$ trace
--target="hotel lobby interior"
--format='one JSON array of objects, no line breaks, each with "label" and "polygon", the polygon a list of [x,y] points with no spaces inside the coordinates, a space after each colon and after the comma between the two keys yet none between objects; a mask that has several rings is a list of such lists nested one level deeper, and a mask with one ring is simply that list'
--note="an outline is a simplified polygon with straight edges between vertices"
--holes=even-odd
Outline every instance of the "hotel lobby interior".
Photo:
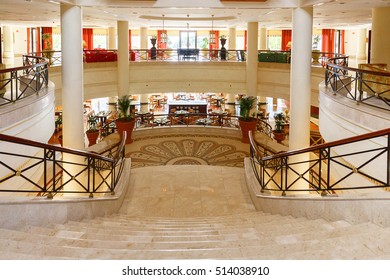
[{"label": "hotel lobby interior", "polygon": [[[274,0],[117,1],[5,0],[0,6],[0,67],[0,260],[222,260],[390,260],[390,112],[390,31],[388,24],[390,0],[363,1],[335,0],[280,1]],[[122,135],[117,121],[127,116],[134,126]],[[245,120],[245,101],[253,98],[249,118]],[[249,134],[241,129],[250,118],[255,123]],[[97,134],[94,141],[87,137],[91,130]],[[275,132],[283,133],[283,140],[277,140]],[[123,101],[128,101],[127,110],[122,111]]]}]

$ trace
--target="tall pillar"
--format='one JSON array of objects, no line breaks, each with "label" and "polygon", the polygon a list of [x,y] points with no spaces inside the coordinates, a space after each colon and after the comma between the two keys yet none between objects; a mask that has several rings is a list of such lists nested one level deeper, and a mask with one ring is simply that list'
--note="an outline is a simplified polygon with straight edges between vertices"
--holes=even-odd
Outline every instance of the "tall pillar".
[{"label": "tall pillar", "polygon": [[290,150],[306,147],[310,146],[310,116],[311,94],[311,63],[312,57],[311,53],[312,49],[312,37],[313,7],[307,7],[303,8],[299,7],[294,9],[293,14],[292,46],[291,57],[290,92],[290,101],[291,103],[289,145]]},{"label": "tall pillar", "polygon": [[367,30],[365,29],[360,29],[358,32],[358,41],[356,57],[357,60],[365,60],[366,58],[366,38]]},{"label": "tall pillar", "polygon": [[246,72],[246,87],[248,96],[257,96],[257,79],[258,57],[258,22],[248,22],[247,29],[248,42],[247,43],[247,49]]},{"label": "tall pillar", "polygon": [[83,62],[82,39],[82,12],[81,7],[67,4],[61,4],[61,39],[62,61],[62,83],[63,137],[64,146],[71,148],[82,150],[84,149],[83,100],[84,102],[83,79]]},{"label": "tall pillar", "polygon": [[372,38],[371,45],[371,63],[386,63],[389,68],[390,64],[390,30],[389,25],[390,11],[390,7],[385,7],[381,8],[372,8],[372,33],[371,40]]},{"label": "tall pillar", "polygon": [[262,50],[266,50],[267,48],[267,29],[265,28],[260,28],[259,33],[259,49]]},{"label": "tall pillar", "polygon": [[141,27],[140,30],[140,48],[143,49],[147,49],[148,47],[148,29],[145,27]]},{"label": "tall pillar", "polygon": [[228,49],[231,50],[235,50],[236,48],[236,28],[229,28],[229,32]]},{"label": "tall pillar", "polygon": [[114,27],[109,27],[108,30],[108,49],[112,50],[117,49],[116,42],[116,28]]},{"label": "tall pillar", "polygon": [[14,53],[13,34],[13,28],[10,26],[4,26],[3,29],[4,50],[3,56],[5,57],[3,58],[14,58]]},{"label": "tall pillar", "polygon": [[[290,109],[289,150],[294,150],[310,146],[310,117],[311,95],[311,73],[312,51],[312,37],[313,7],[298,7],[293,10],[293,20],[292,41],[291,58],[290,87]],[[308,161],[310,155],[306,153],[291,157],[290,162],[300,162],[294,168],[295,172],[288,172],[288,182],[296,182],[292,188],[297,189],[307,189],[308,185],[307,181],[308,177],[307,171],[309,167]]]},{"label": "tall pillar", "polygon": [[129,94],[129,50],[128,21],[118,21],[117,23],[118,29],[117,27],[118,33],[118,68],[117,66],[118,72],[117,74],[118,78],[118,97]]}]

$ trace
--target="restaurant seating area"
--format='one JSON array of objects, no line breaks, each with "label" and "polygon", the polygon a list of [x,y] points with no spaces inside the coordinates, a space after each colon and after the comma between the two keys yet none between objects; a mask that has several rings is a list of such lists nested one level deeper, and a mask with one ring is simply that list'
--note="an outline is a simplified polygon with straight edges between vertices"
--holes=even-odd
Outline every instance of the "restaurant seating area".
[{"label": "restaurant seating area", "polygon": [[[238,94],[234,97],[233,102],[228,102],[228,95],[223,93],[180,93],[159,93],[149,94],[147,97],[138,95],[130,95],[131,103],[131,112],[135,119],[135,129],[180,126],[204,126],[227,128],[239,128],[238,120],[239,114],[239,101],[243,95]],[[87,120],[93,114],[97,119],[97,127],[100,133],[97,143],[100,142],[103,138],[117,131],[116,130],[115,120],[118,118],[117,103],[114,98],[110,100],[87,100],[84,104],[85,113],[84,116],[85,130],[87,130]],[[257,118],[273,126],[273,111],[282,109],[271,103],[267,108],[259,106],[257,113]],[[285,125],[284,127],[288,135],[289,126]],[[288,110],[283,109],[288,114]]]}]

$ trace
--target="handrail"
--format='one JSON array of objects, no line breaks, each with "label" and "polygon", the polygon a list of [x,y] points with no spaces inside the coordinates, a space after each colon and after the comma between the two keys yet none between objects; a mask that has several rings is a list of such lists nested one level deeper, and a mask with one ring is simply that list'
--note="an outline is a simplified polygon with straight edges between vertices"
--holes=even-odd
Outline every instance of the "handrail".
[{"label": "handrail", "polygon": [[[345,191],[359,191],[365,189],[378,189],[390,187],[390,128],[381,130],[369,133],[297,150],[279,153],[270,156],[262,157],[251,132],[249,133],[251,162],[253,171],[258,181],[261,192],[269,191],[273,194],[279,192],[284,196],[289,192],[293,193],[302,192],[309,193],[314,190],[324,196],[330,193],[335,194]],[[310,178],[315,173],[315,177]]]},{"label": "handrail", "polygon": [[40,196],[46,196],[51,199],[55,194],[64,193],[68,193],[89,194],[89,198],[97,194],[102,194],[109,193],[114,194],[117,183],[121,176],[124,167],[126,134],[123,135],[122,140],[118,145],[114,145],[112,149],[118,147],[113,157],[104,156],[96,153],[83,151],[52,145],[8,135],[0,134],[0,140],[2,144],[0,151],[0,166],[2,166],[0,174],[0,192],[21,193],[35,193]]},{"label": "handrail", "polygon": [[339,146],[342,145],[354,143],[359,141],[366,140],[377,137],[385,136],[389,134],[390,134],[390,128],[386,129],[385,129],[368,133],[367,134],[359,135],[348,138],[333,141],[309,147],[281,153],[271,157],[266,157],[262,159],[265,160],[269,160],[278,158],[283,157],[287,157],[299,154],[310,152],[312,152],[316,150]]},{"label": "handrail", "polygon": [[0,70],[0,106],[12,103],[30,96],[41,92],[41,90],[47,87],[49,81],[48,66],[48,60],[43,57],[28,55],[23,55],[23,66],[14,67]]},{"label": "handrail", "polygon": [[28,62],[27,58],[34,59],[35,59],[40,62],[33,64],[29,64],[21,66],[14,67],[2,69],[0,69],[0,74],[8,73],[8,72],[24,70],[29,69],[33,66],[35,67],[39,67],[47,65],[48,61],[49,60],[43,57],[32,55],[23,55],[23,62],[26,63]]},{"label": "handrail", "polygon": [[43,143],[23,138],[8,135],[4,134],[0,134],[0,141],[13,142],[11,143],[19,144],[45,149],[51,149],[54,151],[63,152],[81,156],[90,157],[102,160],[106,160],[111,162],[115,162],[114,159],[102,156],[99,154],[91,152],[83,151],[75,149]]},{"label": "handrail", "polygon": [[330,59],[326,65],[325,78],[325,85],[332,90],[334,95],[337,94],[348,98],[357,102],[357,104],[363,103],[367,105],[387,110],[390,110],[390,71],[380,70],[376,71],[372,70],[349,67],[341,63],[337,64],[337,59],[343,59],[343,57]]}]

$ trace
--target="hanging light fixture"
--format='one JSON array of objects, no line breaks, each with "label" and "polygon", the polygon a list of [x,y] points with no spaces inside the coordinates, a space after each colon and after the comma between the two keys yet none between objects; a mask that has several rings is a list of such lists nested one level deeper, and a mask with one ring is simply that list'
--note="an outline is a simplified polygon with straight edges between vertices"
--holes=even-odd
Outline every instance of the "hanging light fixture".
[{"label": "hanging light fixture", "polygon": [[165,17],[165,16],[163,13],[162,18],[163,16],[162,25],[162,31],[160,39],[161,44],[166,44],[167,42],[167,34],[165,30],[165,25],[164,27],[165,19],[164,21]]},{"label": "hanging light fixture", "polygon": [[212,28],[210,32],[210,37],[209,35],[210,39],[209,37],[210,44],[215,44],[216,41],[214,40],[216,40],[215,35],[213,28],[213,25],[214,15],[212,15]]}]

